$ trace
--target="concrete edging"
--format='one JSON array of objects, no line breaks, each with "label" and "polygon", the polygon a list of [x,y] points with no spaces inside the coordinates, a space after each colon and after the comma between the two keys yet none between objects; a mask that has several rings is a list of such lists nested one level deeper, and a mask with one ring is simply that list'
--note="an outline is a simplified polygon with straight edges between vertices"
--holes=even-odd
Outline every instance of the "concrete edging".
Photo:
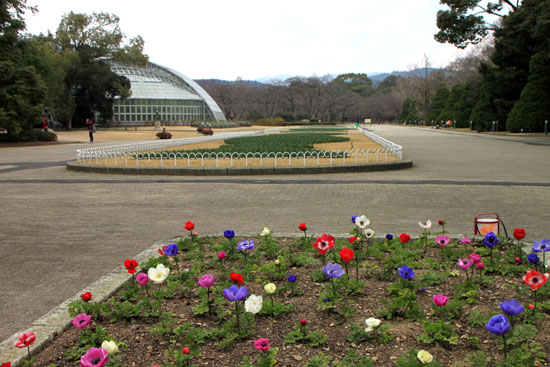
[{"label": "concrete edging", "polygon": [[[67,310],[70,303],[78,299],[83,292],[90,291],[93,296],[93,301],[98,302],[102,302],[106,300],[116,293],[131,277],[124,266],[121,265],[108,274],[102,277],[75,295],[66,300],[51,310],[46,314],[33,322],[26,328],[12,335],[0,343],[0,363],[11,361],[12,367],[20,366],[27,356],[27,348],[14,348],[14,341],[18,340],[18,335],[25,331],[30,330],[36,334],[36,339],[31,348],[31,355],[35,354],[47,346],[55,337],[63,332],[71,326],[72,319],[69,315]],[[168,243],[168,241],[159,241],[133,258],[140,263],[144,263],[151,257],[157,254],[157,249]]]},{"label": "concrete edging", "polygon": [[258,168],[228,168],[224,169],[208,168],[169,168],[135,167],[105,167],[79,164],[75,161],[66,163],[66,168],[71,171],[94,173],[115,174],[142,175],[208,176],[253,175],[304,174],[318,174],[331,173],[354,172],[384,171],[410,168],[414,165],[412,160],[405,160],[398,162],[359,165],[339,166],[298,167]]}]

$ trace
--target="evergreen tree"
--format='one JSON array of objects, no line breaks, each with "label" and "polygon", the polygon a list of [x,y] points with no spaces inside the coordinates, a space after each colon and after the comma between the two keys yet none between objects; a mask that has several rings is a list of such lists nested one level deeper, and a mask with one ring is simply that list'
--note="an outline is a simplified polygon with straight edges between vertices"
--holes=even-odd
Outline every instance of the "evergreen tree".
[{"label": "evergreen tree", "polygon": [[453,86],[444,109],[442,110],[437,119],[439,121],[456,120],[456,111],[455,106],[463,93],[465,87],[462,83],[458,83]]},{"label": "evergreen tree", "polygon": [[416,101],[411,97],[407,97],[407,98],[404,103],[402,108],[402,112],[400,116],[400,120],[405,121],[413,121],[420,120]]},{"label": "evergreen tree", "polygon": [[438,118],[440,114],[444,109],[447,103],[450,93],[447,87],[440,87],[437,91],[433,98],[431,106],[428,113],[426,123],[434,121],[434,124],[441,121]]},{"label": "evergreen tree", "polygon": [[474,77],[467,80],[461,95],[454,107],[455,112],[456,126],[461,128],[466,127],[470,127],[470,117],[475,106],[480,97],[480,91],[481,81],[480,77]]},{"label": "evergreen tree", "polygon": [[534,55],[531,59],[529,80],[522,92],[520,98],[515,104],[507,119],[506,124],[507,129],[513,132],[519,132],[523,129],[524,132],[539,132],[544,130],[544,120],[550,120],[550,51],[543,50]]}]

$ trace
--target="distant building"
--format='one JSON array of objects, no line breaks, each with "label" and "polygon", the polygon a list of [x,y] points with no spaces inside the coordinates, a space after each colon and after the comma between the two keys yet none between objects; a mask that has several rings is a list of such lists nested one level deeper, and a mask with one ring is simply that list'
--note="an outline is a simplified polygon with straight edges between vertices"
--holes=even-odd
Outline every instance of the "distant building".
[{"label": "distant building", "polygon": [[226,121],[224,114],[214,100],[193,80],[171,69],[149,62],[143,67],[131,66],[115,62],[111,62],[112,71],[129,79],[131,83],[132,96],[125,99],[116,98],[113,103],[113,123],[139,125],[152,122],[156,120],[173,124],[194,121]]}]

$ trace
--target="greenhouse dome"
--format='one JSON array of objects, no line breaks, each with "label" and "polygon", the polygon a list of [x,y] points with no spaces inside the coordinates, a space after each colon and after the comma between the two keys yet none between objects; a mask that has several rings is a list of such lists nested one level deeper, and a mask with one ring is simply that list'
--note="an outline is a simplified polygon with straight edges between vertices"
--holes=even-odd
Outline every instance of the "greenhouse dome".
[{"label": "greenhouse dome", "polygon": [[175,124],[193,121],[226,121],[224,114],[216,103],[204,89],[191,79],[171,69],[149,62],[143,67],[110,62],[112,71],[129,79],[131,83],[131,97],[124,99],[116,98],[113,102],[113,123],[123,125],[142,125],[158,121]]}]

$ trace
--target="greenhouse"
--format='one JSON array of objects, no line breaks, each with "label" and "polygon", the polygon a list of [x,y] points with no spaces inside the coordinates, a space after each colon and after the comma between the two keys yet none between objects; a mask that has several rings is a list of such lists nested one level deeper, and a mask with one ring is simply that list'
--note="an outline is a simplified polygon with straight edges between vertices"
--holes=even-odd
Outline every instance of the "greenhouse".
[{"label": "greenhouse", "polygon": [[181,124],[192,121],[226,121],[224,114],[214,100],[193,80],[171,69],[149,62],[143,67],[133,66],[112,62],[111,67],[114,72],[128,78],[131,83],[131,97],[124,99],[116,98],[113,103],[113,123],[123,125],[144,125],[155,121],[159,121],[170,124]]}]

